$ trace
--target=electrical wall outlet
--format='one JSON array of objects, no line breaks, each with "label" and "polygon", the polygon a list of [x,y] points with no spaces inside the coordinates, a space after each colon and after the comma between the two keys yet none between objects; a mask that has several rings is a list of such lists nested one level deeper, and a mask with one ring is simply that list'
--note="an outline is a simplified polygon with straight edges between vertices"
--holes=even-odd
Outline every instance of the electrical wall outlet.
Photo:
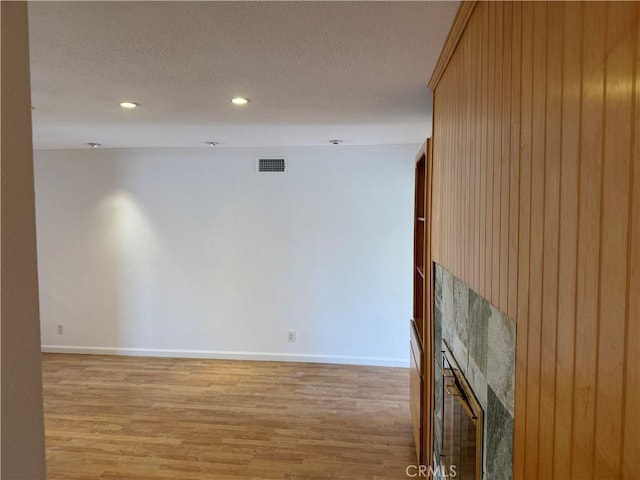
[{"label": "electrical wall outlet", "polygon": [[58,324],[57,327],[57,334],[61,334],[60,335],[64,333],[63,324]]},{"label": "electrical wall outlet", "polygon": [[294,330],[288,330],[287,333],[287,340],[289,343],[293,343],[296,342],[296,331]]}]

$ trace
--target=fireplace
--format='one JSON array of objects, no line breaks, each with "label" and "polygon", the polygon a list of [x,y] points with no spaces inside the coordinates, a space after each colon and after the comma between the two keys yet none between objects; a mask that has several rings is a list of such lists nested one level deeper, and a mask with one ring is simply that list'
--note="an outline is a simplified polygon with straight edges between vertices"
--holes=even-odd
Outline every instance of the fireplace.
[{"label": "fireplace", "polygon": [[[480,480],[512,480],[515,361],[516,324],[513,320],[498,310],[479,294],[440,265],[435,264],[434,301],[434,398],[433,463],[436,467],[435,480],[470,478]],[[449,466],[455,465],[457,473],[454,477]]]},{"label": "fireplace", "polygon": [[441,471],[455,473],[455,478],[459,480],[482,480],[483,452],[483,428],[484,413],[456,361],[447,345],[443,341],[442,360],[443,387],[442,430]]}]

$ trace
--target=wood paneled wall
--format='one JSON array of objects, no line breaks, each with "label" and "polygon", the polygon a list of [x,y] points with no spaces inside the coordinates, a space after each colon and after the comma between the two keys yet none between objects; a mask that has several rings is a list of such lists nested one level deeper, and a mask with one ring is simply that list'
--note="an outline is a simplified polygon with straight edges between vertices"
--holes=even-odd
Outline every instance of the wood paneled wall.
[{"label": "wood paneled wall", "polygon": [[429,85],[434,91],[433,167],[434,171],[433,258],[517,321],[514,478],[640,478],[640,329],[640,56],[639,2],[532,2],[477,2],[459,38],[450,35],[449,41],[457,44],[445,68],[437,69]]}]

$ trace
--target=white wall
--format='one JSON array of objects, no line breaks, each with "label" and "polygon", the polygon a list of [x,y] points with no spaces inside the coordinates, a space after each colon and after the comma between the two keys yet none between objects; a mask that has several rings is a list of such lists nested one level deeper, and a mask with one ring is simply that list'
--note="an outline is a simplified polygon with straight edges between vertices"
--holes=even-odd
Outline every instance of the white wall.
[{"label": "white wall", "polygon": [[[413,175],[415,147],[323,147],[266,149],[110,150],[36,151],[36,204],[43,350],[56,351],[298,360],[407,366],[408,362],[408,321],[411,315]],[[288,156],[287,174],[257,174],[256,157],[270,155]],[[287,343],[286,331],[297,330],[297,343]],[[57,324],[63,324],[64,334],[57,334]]]}]

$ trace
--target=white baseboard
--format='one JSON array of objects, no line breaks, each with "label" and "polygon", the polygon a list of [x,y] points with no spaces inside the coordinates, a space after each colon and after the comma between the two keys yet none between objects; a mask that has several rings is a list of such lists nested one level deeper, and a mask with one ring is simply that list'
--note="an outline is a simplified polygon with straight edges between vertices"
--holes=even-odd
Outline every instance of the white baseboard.
[{"label": "white baseboard", "polygon": [[199,350],[159,349],[106,347],[72,346],[42,345],[41,350],[45,353],[94,354],[103,355],[140,356],[178,358],[192,358],[241,360],[279,361],[339,364],[396,367],[409,368],[409,360],[405,359],[327,355],[295,354],[281,353],[239,352]]}]

